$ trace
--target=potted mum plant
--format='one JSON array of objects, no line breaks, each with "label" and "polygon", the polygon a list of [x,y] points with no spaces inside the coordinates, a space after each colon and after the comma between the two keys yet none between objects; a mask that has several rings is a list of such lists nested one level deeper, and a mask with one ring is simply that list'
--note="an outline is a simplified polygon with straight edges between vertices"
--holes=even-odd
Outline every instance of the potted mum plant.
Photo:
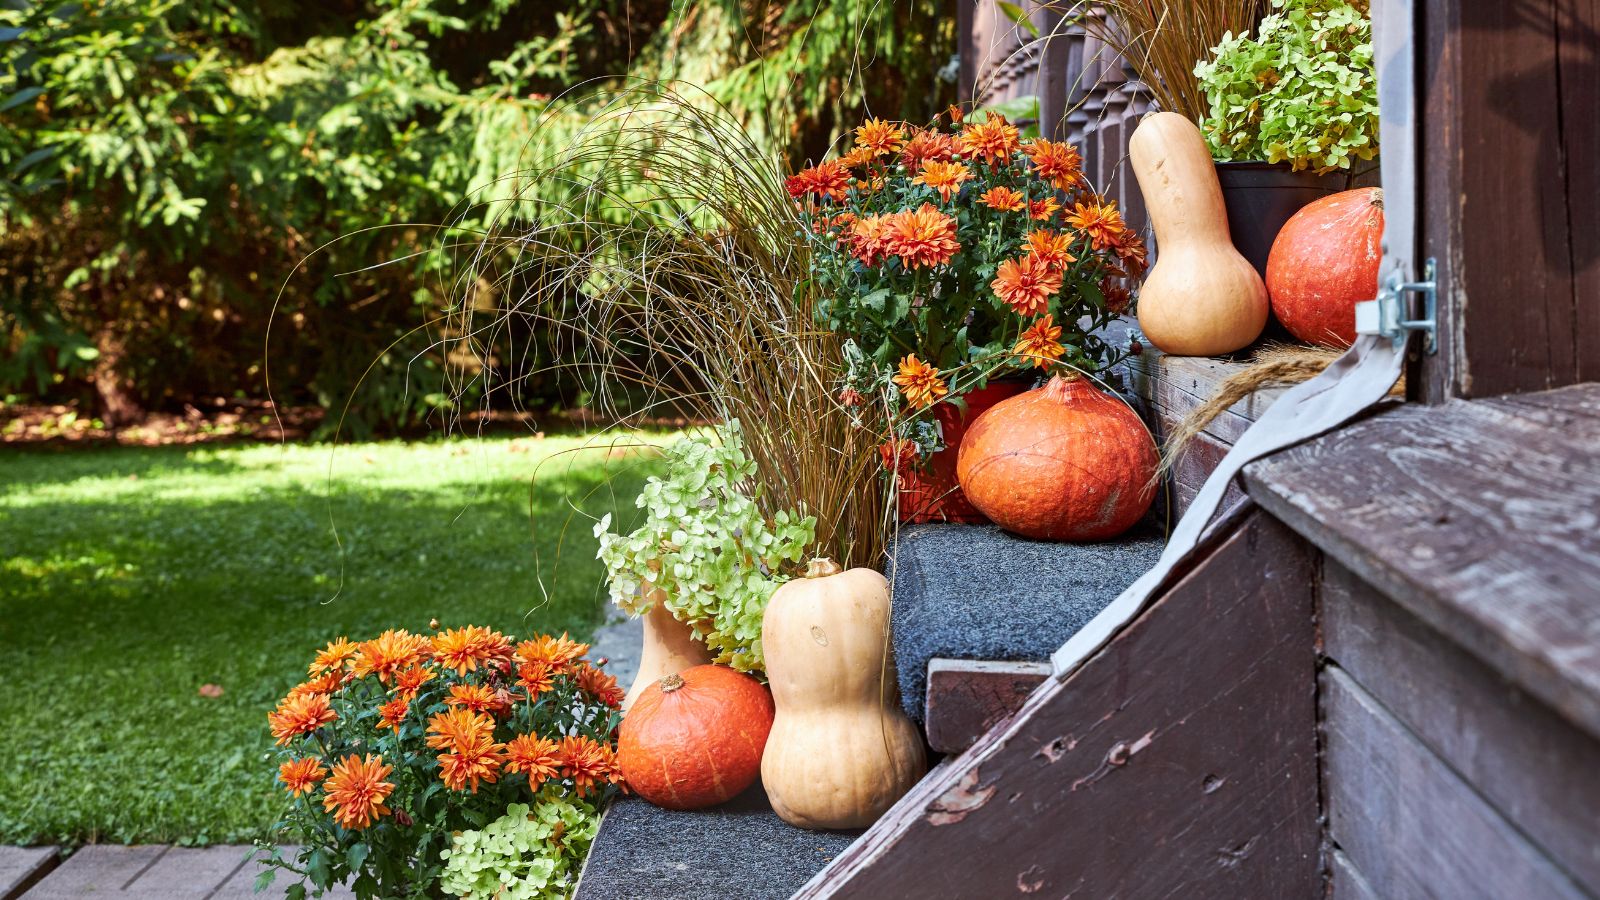
[{"label": "potted mum plant", "polygon": [[1375,181],[1379,115],[1370,20],[1365,0],[1271,0],[1272,11],[1261,20],[1253,36],[1228,34],[1193,71],[1209,106],[1200,124],[1216,160],[1234,245],[1263,273],[1275,235],[1295,212],[1317,198]]},{"label": "potted mum plant", "polygon": [[814,312],[820,324],[845,337],[841,402],[860,407],[868,396],[883,399],[890,439],[883,448],[884,464],[895,476],[901,521],[986,521],[961,495],[954,476],[957,450],[965,423],[992,404],[1026,389],[1025,373],[1058,367],[1094,374],[1115,364],[1122,355],[1096,333],[1130,307],[1129,280],[1143,272],[1146,251],[1139,237],[1126,227],[1116,206],[1094,193],[1082,174],[1079,152],[1069,144],[1024,138],[1003,116],[991,113],[982,121],[963,122],[958,110],[925,128],[872,119],[858,128],[850,151],[789,177],[786,188],[802,208],[819,302]]}]

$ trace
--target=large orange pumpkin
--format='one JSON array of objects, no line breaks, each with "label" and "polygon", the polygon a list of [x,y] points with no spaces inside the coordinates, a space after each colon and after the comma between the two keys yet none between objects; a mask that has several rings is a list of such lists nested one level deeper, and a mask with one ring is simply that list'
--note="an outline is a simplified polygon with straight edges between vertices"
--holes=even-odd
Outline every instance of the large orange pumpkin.
[{"label": "large orange pumpkin", "polygon": [[1088,379],[1055,377],[1045,386],[997,404],[978,418],[963,437],[957,475],[969,501],[999,526],[1023,536],[1046,540],[1089,541],[1111,538],[1130,528],[1146,513],[1154,497],[1157,454],[1153,440],[1141,420],[1123,402],[1097,389]]},{"label": "large orange pumpkin", "polygon": [[1381,260],[1381,241],[1384,224],[1381,188],[1363,188],[1329,195],[1302,208],[1286,223],[1275,240],[1268,260],[1266,281],[1274,314],[1297,339],[1335,348],[1352,345],[1355,338],[1355,303],[1375,297]]},{"label": "large orange pumpkin", "polygon": [[759,776],[762,754],[774,719],[774,705],[768,689],[753,677],[722,666],[698,665],[668,676],[649,686],[634,700],[619,729],[617,761],[629,788],[651,803],[670,809],[696,809],[723,803],[750,787]]}]

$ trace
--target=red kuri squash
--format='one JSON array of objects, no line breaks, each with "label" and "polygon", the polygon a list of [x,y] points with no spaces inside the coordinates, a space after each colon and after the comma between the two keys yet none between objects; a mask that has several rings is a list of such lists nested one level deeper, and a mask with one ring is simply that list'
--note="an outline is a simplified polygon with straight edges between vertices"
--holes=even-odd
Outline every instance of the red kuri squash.
[{"label": "red kuri squash", "polygon": [[1093,541],[1114,537],[1134,525],[1148,509],[1154,497],[1157,454],[1153,440],[1141,420],[1123,402],[1097,389],[1088,379],[1055,376],[1046,386],[999,403],[977,419],[964,436],[958,467],[959,481],[969,501],[999,526],[1023,536],[1049,540]]},{"label": "red kuri squash", "polygon": [[1375,297],[1381,259],[1381,241],[1384,224],[1381,188],[1363,188],[1330,195],[1305,206],[1288,221],[1277,236],[1268,259],[1266,279],[1274,314],[1297,339],[1330,347],[1347,347],[1355,340],[1355,303]]},{"label": "red kuri squash", "polygon": [[629,787],[650,803],[670,809],[696,809],[723,803],[750,787],[759,775],[762,755],[774,718],[774,705],[768,689],[753,677],[722,666],[698,665],[668,676],[648,687],[634,700],[619,729],[617,762]]}]

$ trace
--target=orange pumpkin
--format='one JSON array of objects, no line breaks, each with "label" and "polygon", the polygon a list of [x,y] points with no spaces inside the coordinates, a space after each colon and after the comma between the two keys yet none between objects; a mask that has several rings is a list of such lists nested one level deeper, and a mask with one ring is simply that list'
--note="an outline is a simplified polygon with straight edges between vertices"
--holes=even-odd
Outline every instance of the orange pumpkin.
[{"label": "orange pumpkin", "polygon": [[629,788],[651,803],[668,809],[689,810],[723,803],[750,787],[759,775],[762,756],[774,716],[774,705],[768,689],[753,677],[722,666],[700,664],[651,684],[634,701],[619,728],[617,761]]},{"label": "orange pumpkin", "polygon": [[1299,340],[1336,348],[1349,346],[1355,341],[1355,303],[1376,297],[1384,219],[1381,188],[1365,188],[1337,193],[1318,200],[1301,209],[1281,228],[1269,255],[1266,278],[1272,309],[1279,321]]},{"label": "orange pumpkin", "polygon": [[1133,526],[1146,513],[1154,497],[1157,454],[1153,440],[1141,420],[1123,402],[1097,389],[1088,379],[1055,376],[1046,386],[1001,402],[980,416],[963,437],[957,475],[969,501],[999,526],[1026,537],[1062,541],[1090,541],[1111,538]]}]

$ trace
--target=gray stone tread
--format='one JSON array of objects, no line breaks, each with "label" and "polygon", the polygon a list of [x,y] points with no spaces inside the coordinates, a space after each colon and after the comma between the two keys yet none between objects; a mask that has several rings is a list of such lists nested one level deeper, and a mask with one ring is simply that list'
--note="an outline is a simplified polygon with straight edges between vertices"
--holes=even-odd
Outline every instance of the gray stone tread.
[{"label": "gray stone tread", "polygon": [[44,868],[54,863],[59,849],[50,846],[36,847],[0,846],[0,898],[9,898],[20,887]]},{"label": "gray stone tread", "polygon": [[[61,900],[102,897],[118,900],[242,900],[279,900],[294,881],[292,874],[280,871],[272,886],[259,894],[253,893],[254,881],[262,867],[247,858],[249,846],[221,845],[204,848],[186,848],[155,845],[88,845],[80,849],[21,896],[23,900]],[[355,894],[342,888],[326,895],[331,900],[346,900]],[[34,848],[0,848],[0,862],[10,851]]]}]

